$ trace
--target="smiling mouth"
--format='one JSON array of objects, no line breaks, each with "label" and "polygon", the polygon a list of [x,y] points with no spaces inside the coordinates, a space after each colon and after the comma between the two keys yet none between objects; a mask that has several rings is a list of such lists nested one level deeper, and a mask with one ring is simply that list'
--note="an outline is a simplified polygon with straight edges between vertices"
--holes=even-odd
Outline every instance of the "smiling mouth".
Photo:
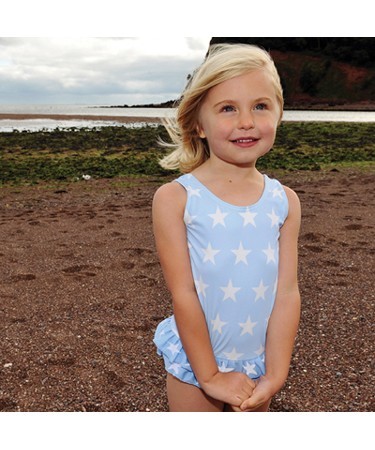
[{"label": "smiling mouth", "polygon": [[255,142],[259,140],[260,139],[252,138],[239,138],[241,139],[235,139],[230,142],[243,144]]}]

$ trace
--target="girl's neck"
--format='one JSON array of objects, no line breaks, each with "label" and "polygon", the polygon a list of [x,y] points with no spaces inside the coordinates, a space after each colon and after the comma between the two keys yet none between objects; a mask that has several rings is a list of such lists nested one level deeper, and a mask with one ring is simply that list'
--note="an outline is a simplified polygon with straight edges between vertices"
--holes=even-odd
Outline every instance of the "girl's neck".
[{"label": "girl's neck", "polygon": [[214,164],[210,164],[209,160],[193,171],[193,174],[199,181],[217,197],[226,202],[235,206],[249,206],[254,204],[261,198],[264,188],[264,176],[254,167],[228,167],[223,170],[223,167],[218,167]]},{"label": "girl's neck", "polygon": [[238,184],[258,181],[263,178],[262,176],[255,166],[246,167],[242,167],[217,161],[212,159],[209,159],[194,171],[194,174],[203,179],[211,180],[215,180],[227,183],[233,183]]}]

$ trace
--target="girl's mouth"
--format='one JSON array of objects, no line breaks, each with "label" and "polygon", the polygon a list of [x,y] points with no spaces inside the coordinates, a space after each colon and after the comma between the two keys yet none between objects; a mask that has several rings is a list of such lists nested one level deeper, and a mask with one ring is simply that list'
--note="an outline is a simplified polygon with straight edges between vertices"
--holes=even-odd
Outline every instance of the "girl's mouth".
[{"label": "girl's mouth", "polygon": [[258,142],[259,139],[255,138],[241,138],[237,139],[231,140],[232,143],[237,145],[247,147],[245,146],[250,146]]},{"label": "girl's mouth", "polygon": [[232,142],[241,143],[248,143],[256,141],[258,139],[252,138],[240,138],[242,139],[237,139],[232,141]]}]

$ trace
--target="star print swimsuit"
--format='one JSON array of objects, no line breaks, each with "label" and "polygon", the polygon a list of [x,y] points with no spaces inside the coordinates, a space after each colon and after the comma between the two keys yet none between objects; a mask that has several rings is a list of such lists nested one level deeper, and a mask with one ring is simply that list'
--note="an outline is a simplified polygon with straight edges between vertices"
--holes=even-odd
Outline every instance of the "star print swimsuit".
[{"label": "star print swimsuit", "polygon": [[[216,196],[192,175],[187,173],[176,180],[188,191],[184,217],[192,270],[197,294],[205,315],[213,350],[219,370],[223,372],[238,371],[246,374],[253,380],[265,374],[265,344],[268,321],[272,311],[276,295],[278,272],[278,254],[280,229],[288,215],[288,201],[284,190],[279,182],[264,175],[264,188],[261,198],[254,204],[247,207],[236,206],[225,202]],[[163,356],[166,370],[182,381],[199,386],[180,340],[173,315],[159,323],[154,338],[158,354]]]}]

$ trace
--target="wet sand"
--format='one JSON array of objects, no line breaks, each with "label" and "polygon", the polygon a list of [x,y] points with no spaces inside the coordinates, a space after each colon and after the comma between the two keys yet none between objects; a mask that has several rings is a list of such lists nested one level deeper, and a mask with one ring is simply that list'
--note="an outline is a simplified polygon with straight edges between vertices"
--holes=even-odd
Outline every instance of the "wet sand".
[{"label": "wet sand", "polygon": [[0,120],[20,120],[43,119],[47,119],[60,121],[63,120],[76,120],[99,121],[106,121],[124,123],[142,122],[151,123],[159,122],[161,118],[155,117],[145,117],[117,116],[95,115],[85,115],[41,114],[22,114],[0,113]]}]

